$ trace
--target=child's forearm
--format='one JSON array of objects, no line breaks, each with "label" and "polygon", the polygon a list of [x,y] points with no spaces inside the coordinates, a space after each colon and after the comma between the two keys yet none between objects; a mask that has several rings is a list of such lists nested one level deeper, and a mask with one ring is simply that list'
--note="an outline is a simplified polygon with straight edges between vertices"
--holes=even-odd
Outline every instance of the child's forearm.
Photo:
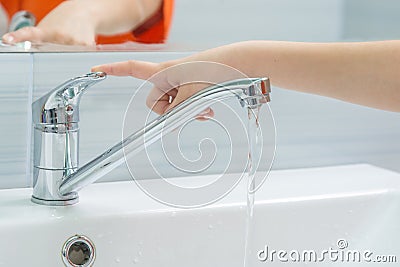
[{"label": "child's forearm", "polygon": [[363,43],[306,43],[259,41],[250,41],[225,46],[205,51],[182,60],[207,60],[220,62],[238,69],[249,76],[266,76],[270,78],[273,85],[288,89],[337,98],[346,101],[377,108],[395,111],[400,111],[400,41],[369,42]]},{"label": "child's forearm", "polygon": [[113,34],[126,32],[132,30],[158,10],[162,4],[162,0],[102,0],[92,1],[94,0],[73,0],[80,8],[88,13],[94,21],[97,34],[111,35]]}]

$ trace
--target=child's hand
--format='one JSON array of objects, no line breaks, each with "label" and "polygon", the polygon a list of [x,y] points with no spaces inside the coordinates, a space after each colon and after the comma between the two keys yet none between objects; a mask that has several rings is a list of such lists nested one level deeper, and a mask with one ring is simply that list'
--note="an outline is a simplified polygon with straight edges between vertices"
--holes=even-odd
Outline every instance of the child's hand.
[{"label": "child's hand", "polygon": [[[103,71],[109,75],[122,76],[130,76],[141,79],[150,81],[154,86],[148,95],[146,105],[159,115],[174,107],[199,91],[209,86],[214,85],[222,81],[244,77],[243,74],[232,68],[222,64],[213,62],[197,61],[190,61],[181,63],[181,61],[173,61],[161,63],[154,63],[130,60],[131,61],[112,63],[93,67],[92,72]],[[206,119],[214,115],[213,110],[208,108],[198,116],[198,119]]]},{"label": "child's hand", "polygon": [[83,9],[76,5],[75,1],[67,1],[62,3],[53,10],[35,27],[25,27],[13,32],[5,34],[2,38],[3,42],[12,44],[24,41],[29,41],[37,43],[45,43],[43,42],[73,45],[84,45],[88,46],[95,45],[95,27],[94,23],[89,15],[85,13]]},{"label": "child's hand", "polygon": [[[123,76],[130,76],[141,79],[150,81],[154,86],[148,95],[146,105],[159,115],[174,107],[196,93],[205,88],[225,81],[243,78],[248,78],[245,74],[234,68],[224,64],[228,62],[233,58],[238,59],[237,52],[233,50],[234,46],[225,46],[214,49],[211,49],[188,57],[176,60],[159,63],[154,63],[132,60],[124,62],[111,63],[93,67],[91,71],[102,71],[110,75]],[[214,115],[213,110],[208,108],[198,116],[198,119],[206,119]]]}]

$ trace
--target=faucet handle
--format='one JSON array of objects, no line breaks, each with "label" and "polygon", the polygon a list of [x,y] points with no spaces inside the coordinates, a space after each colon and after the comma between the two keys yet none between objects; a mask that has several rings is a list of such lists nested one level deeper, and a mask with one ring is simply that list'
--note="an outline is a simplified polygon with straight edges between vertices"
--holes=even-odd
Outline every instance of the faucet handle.
[{"label": "faucet handle", "polygon": [[102,72],[93,72],[85,75],[73,78],[65,82],[41,97],[32,104],[33,123],[38,124],[54,124],[78,122],[79,120],[79,104],[81,96],[86,89],[103,80],[106,78],[106,73]]}]

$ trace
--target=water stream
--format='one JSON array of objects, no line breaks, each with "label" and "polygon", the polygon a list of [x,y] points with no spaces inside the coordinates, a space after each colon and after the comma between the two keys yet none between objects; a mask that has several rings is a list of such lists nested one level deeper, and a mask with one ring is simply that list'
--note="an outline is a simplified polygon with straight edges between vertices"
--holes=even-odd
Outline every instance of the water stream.
[{"label": "water stream", "polygon": [[247,193],[247,201],[245,239],[244,267],[250,267],[255,258],[252,245],[254,240],[255,225],[254,224],[254,208],[256,185],[255,177],[258,166],[260,162],[261,153],[262,147],[262,141],[261,130],[259,124],[259,113],[260,107],[252,109],[248,108],[248,123],[247,130],[249,146],[247,178],[247,185],[246,189]]}]

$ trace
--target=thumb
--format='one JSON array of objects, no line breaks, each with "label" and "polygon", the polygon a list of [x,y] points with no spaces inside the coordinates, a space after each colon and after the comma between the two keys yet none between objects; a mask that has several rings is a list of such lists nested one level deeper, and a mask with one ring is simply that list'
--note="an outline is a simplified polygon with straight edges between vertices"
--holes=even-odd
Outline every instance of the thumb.
[{"label": "thumb", "polygon": [[144,80],[146,80],[149,78],[159,70],[159,64],[148,62],[132,60],[128,60],[130,61],[119,62],[100,65],[92,67],[90,71],[95,72],[101,71],[107,73],[108,75],[119,76],[130,76]]}]

